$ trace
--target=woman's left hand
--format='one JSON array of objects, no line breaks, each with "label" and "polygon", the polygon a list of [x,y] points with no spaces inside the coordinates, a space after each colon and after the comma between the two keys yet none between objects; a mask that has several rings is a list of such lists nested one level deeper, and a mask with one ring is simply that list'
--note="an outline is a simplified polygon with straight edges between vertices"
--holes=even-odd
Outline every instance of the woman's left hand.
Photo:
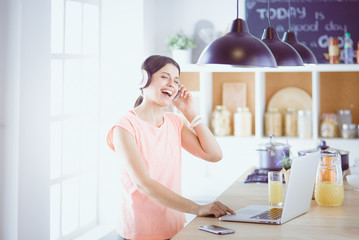
[{"label": "woman's left hand", "polygon": [[180,95],[177,100],[172,102],[173,105],[185,115],[187,114],[185,113],[189,113],[193,111],[194,111],[193,106],[194,106],[194,102],[193,97],[190,91],[181,84],[179,88]]}]

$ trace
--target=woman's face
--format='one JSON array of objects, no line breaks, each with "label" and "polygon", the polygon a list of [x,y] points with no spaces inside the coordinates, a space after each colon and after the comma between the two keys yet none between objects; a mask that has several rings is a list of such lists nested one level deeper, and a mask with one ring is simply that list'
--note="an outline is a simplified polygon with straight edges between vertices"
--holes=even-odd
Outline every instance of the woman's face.
[{"label": "woman's face", "polygon": [[173,99],[176,95],[178,91],[179,87],[179,71],[175,65],[171,64],[166,64],[165,66],[151,76],[151,82],[149,86],[143,89],[143,93],[144,97],[152,101],[153,101],[162,106],[166,106],[170,105]]}]

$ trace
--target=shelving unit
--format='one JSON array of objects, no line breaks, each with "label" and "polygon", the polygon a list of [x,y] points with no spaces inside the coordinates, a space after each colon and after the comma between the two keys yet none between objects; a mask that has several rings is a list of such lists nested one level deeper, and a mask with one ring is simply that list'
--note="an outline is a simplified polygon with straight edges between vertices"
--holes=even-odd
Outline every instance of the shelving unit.
[{"label": "shelving unit", "polygon": [[[255,68],[239,68],[227,66],[209,66],[189,65],[181,66],[181,81],[189,90],[197,92],[195,96],[199,96],[200,113],[208,125],[210,114],[216,105],[222,104],[222,82],[245,82],[247,86],[247,104],[252,114],[253,137],[238,137],[234,136],[216,137],[222,148],[224,155],[223,160],[215,164],[209,164],[202,161],[193,161],[193,157],[185,154],[183,158],[184,163],[183,170],[186,174],[196,174],[198,182],[183,182],[185,195],[198,200],[203,200],[218,195],[249,167],[258,165],[259,161],[256,149],[259,143],[268,142],[269,138],[263,135],[264,115],[267,103],[273,94],[282,88],[291,87],[297,87],[302,89],[312,96],[312,122],[313,130],[311,139],[303,139],[296,137],[276,137],[277,141],[284,143],[288,141],[294,154],[299,150],[314,148],[320,139],[319,133],[320,119],[321,114],[327,112],[336,112],[340,109],[351,109],[353,122],[359,125],[359,69],[359,65],[338,65],[323,64],[319,65],[309,65],[301,67]],[[354,139],[330,138],[326,139],[328,145],[335,148],[349,151],[349,162],[359,157],[359,138]]]},{"label": "shelving unit", "polygon": [[302,89],[312,96],[313,135],[313,139],[318,139],[319,126],[320,115],[325,112],[335,112],[340,109],[351,109],[354,123],[359,123],[359,94],[356,93],[359,89],[359,65],[341,65],[322,64],[320,65],[309,65],[302,67],[255,68],[238,68],[226,66],[208,66],[188,65],[182,66],[181,81],[192,91],[200,91],[200,107],[202,116],[208,121],[210,114],[215,106],[221,104],[222,94],[222,86],[223,82],[243,82],[247,83],[247,104],[253,115],[253,132],[256,137],[263,138],[263,116],[266,105],[271,96],[277,91],[286,87],[297,87]]}]

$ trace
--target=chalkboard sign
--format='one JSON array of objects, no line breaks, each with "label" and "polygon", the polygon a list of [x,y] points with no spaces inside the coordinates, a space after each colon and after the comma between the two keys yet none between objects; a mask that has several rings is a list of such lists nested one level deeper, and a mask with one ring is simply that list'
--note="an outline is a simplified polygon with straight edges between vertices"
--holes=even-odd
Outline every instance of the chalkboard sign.
[{"label": "chalkboard sign", "polygon": [[[359,0],[290,0],[290,16],[289,13],[289,0],[269,0],[270,5],[270,18],[271,26],[277,30],[280,39],[290,26],[290,30],[296,33],[297,40],[311,49],[317,58],[319,63],[329,63],[323,54],[328,52],[329,37],[334,37],[339,39],[339,47],[342,49],[344,45],[344,35],[345,31],[349,32],[354,43],[353,47],[356,51],[359,38]],[[251,34],[261,39],[264,29],[269,26],[268,17],[268,0],[246,0],[246,20]],[[343,62],[343,51],[341,57]]]}]

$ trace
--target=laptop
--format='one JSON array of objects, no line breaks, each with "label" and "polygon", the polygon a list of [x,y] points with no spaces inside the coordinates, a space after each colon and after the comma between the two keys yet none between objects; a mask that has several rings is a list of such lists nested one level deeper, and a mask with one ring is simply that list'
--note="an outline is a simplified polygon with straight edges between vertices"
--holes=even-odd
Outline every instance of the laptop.
[{"label": "laptop", "polygon": [[220,217],[219,220],[227,221],[250,222],[255,223],[278,224],[282,224],[299,216],[309,211],[311,203],[317,169],[320,158],[320,152],[315,152],[293,159],[291,169],[290,177],[284,202],[283,208],[261,205],[250,205],[237,211],[235,216],[230,214]]}]

